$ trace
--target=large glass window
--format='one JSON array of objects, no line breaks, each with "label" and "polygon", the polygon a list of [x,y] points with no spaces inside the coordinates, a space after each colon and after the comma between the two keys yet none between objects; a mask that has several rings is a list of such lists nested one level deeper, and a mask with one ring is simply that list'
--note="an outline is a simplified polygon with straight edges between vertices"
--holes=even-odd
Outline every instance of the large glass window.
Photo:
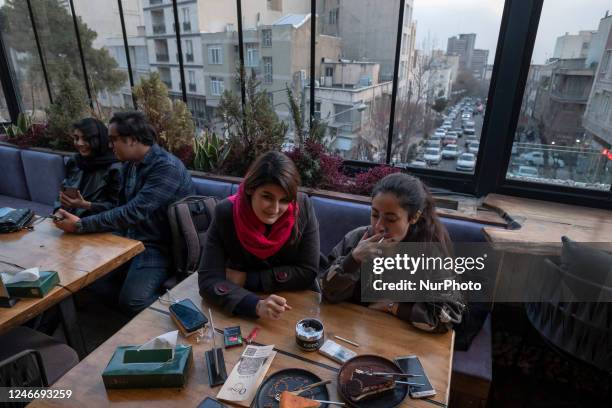
[{"label": "large glass window", "polygon": [[321,120],[326,126],[326,141],[336,153],[347,159],[381,162],[385,161],[389,127],[392,86],[398,23],[399,0],[379,2],[356,0],[317,1],[317,12],[322,35],[317,38],[315,76],[320,85],[315,91],[315,100]]},{"label": "large glass window", "polygon": [[10,117],[3,91],[2,87],[0,87],[0,124],[5,123],[11,122]]},{"label": "large glass window", "polygon": [[474,174],[479,149],[481,134],[491,76],[505,0],[478,0],[469,2],[410,0],[405,5],[398,83],[391,162],[402,166]]},{"label": "large glass window", "polygon": [[609,4],[598,0],[588,0],[578,3],[568,0],[546,1],[544,3],[528,76],[507,174],[507,179],[597,190],[609,190],[612,180],[612,156],[609,152],[612,145],[612,114],[610,106],[612,95],[612,75],[609,61],[612,50],[612,18],[607,11]]},{"label": "large glass window", "polygon": [[[117,1],[106,4],[98,2],[91,3],[83,0],[74,0],[75,11],[79,21],[79,30],[92,96],[98,102],[95,106],[100,108],[105,117],[109,117],[113,110],[133,108],[131,97],[131,89],[128,77],[127,62],[121,26],[120,14]],[[142,9],[138,14],[134,6],[134,1],[123,1],[125,23],[127,32],[135,35],[137,26],[142,23]],[[130,55],[133,65],[135,57]],[[129,52],[134,52],[132,47]]]},{"label": "large glass window", "polygon": [[[22,108],[28,114],[32,114],[36,120],[43,120],[45,116],[45,110],[48,106],[49,99],[38,52],[26,2],[8,2],[0,0],[0,22],[1,32],[12,72],[16,83]],[[9,118],[6,114],[3,118]]]}]

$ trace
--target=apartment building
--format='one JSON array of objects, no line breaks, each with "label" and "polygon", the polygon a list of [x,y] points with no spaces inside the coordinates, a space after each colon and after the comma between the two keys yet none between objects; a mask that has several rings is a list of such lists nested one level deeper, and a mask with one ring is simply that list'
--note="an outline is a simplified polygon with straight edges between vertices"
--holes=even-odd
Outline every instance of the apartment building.
[{"label": "apartment building", "polygon": [[476,33],[471,33],[467,34],[461,34],[448,38],[447,45],[447,55],[455,55],[459,56],[459,68],[462,70],[471,70],[476,38]]}]

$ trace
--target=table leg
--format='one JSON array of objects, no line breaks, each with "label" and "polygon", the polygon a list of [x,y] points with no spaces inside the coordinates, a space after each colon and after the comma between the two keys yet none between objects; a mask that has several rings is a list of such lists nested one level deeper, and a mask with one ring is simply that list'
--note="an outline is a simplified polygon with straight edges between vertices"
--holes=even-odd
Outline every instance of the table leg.
[{"label": "table leg", "polygon": [[81,361],[85,356],[86,358],[87,352],[82,334],[79,327],[73,296],[69,296],[58,304],[63,327],[67,342],[67,344],[73,348],[77,353]]}]

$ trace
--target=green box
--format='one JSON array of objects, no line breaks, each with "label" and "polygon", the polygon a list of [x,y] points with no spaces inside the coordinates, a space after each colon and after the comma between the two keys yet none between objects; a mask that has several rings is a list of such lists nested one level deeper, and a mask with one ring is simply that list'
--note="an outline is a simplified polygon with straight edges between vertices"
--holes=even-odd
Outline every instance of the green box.
[{"label": "green box", "polygon": [[[167,350],[143,350],[143,358],[136,358],[140,361],[149,358],[153,361],[144,362],[124,362],[128,361],[134,361],[134,352],[141,346],[121,346],[117,348],[102,375],[105,388],[139,388],[162,387],[183,387],[187,380],[187,372],[192,362],[192,346],[177,345],[172,359],[166,362],[155,361],[166,355]],[[126,361],[126,351],[129,355]]]},{"label": "green box", "polygon": [[40,271],[40,275],[39,280],[27,282],[17,282],[5,285],[8,292],[11,297],[30,298],[42,298],[60,282],[58,274],[56,271]]}]

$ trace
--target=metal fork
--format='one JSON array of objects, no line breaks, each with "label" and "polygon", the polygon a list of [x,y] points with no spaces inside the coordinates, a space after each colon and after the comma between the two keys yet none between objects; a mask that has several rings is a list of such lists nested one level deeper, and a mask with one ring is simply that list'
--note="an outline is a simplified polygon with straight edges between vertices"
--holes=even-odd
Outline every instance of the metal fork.
[{"label": "metal fork", "polygon": [[[287,391],[290,393],[296,395],[298,395],[305,391],[324,385],[328,384],[332,382],[331,380],[326,380],[308,385],[292,391]],[[276,393],[275,395],[275,399],[276,401],[280,401],[280,393]]]}]

